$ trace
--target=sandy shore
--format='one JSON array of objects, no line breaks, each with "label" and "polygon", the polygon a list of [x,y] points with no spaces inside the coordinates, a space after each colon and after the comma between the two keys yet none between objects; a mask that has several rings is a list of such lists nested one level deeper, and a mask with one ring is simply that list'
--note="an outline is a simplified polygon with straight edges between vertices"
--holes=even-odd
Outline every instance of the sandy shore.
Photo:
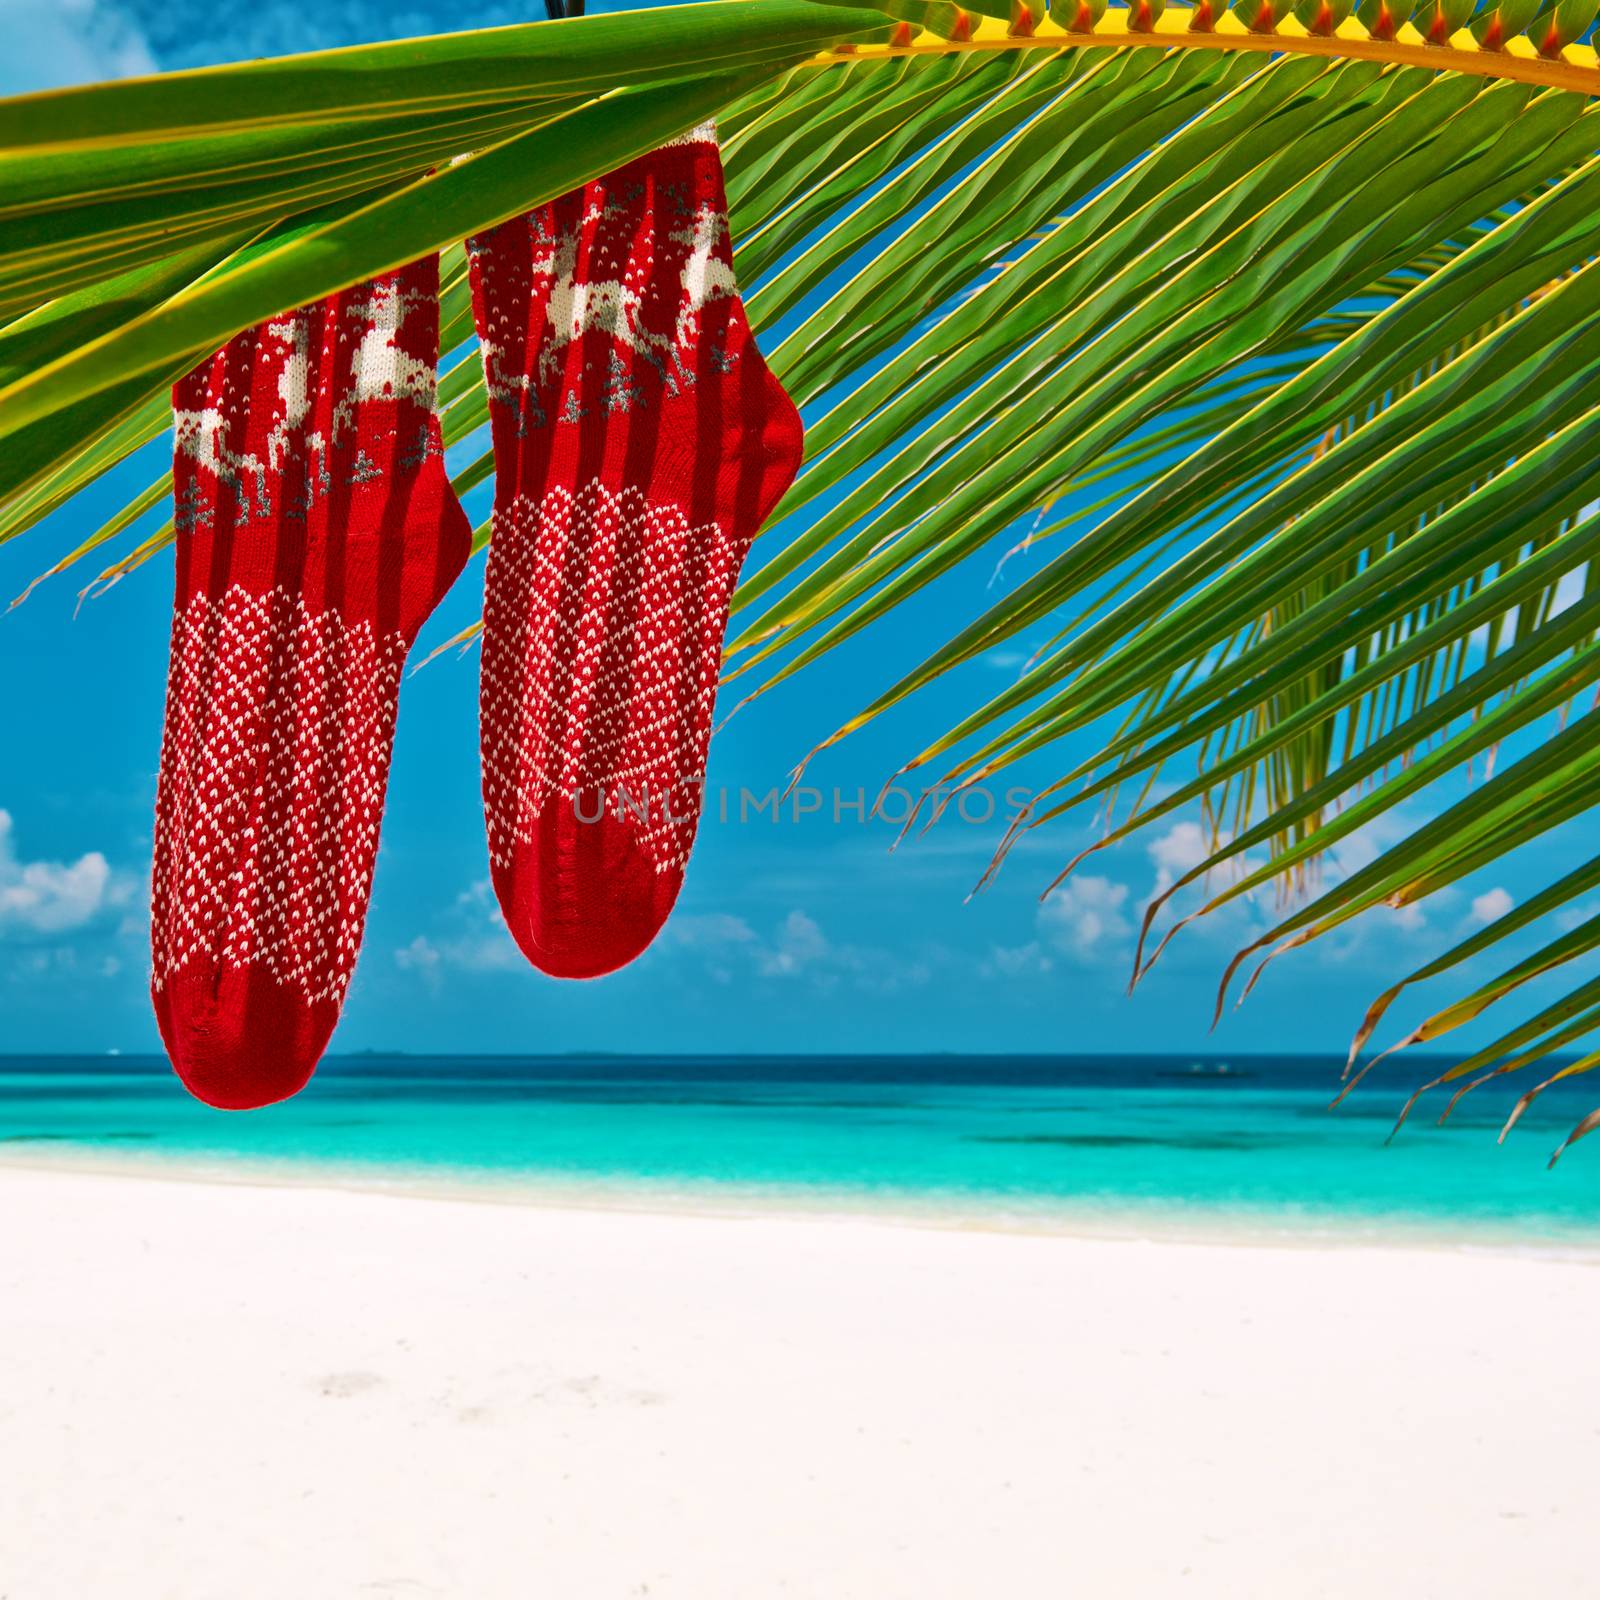
[{"label": "sandy shore", "polygon": [[1217,1596],[1228,1600],[1593,1594],[1592,1487],[1600,1471],[1600,1407],[1591,1380],[1600,1266],[1438,1250],[1241,1248],[945,1232],[869,1222],[608,1214],[339,1192],[0,1169],[0,1594],[7,1600],[325,1600],[438,1595],[463,1600],[703,1600]]}]

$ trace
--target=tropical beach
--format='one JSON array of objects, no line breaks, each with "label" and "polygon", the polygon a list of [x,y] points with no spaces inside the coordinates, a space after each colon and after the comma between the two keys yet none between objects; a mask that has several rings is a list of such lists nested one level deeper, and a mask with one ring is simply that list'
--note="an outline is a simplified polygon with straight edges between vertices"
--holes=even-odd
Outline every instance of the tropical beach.
[{"label": "tropical beach", "polygon": [[[415,1060],[330,1060],[306,1094],[260,1114],[220,1119],[172,1093],[163,1062],[29,1061],[0,1073],[0,1280],[6,1441],[0,1535],[8,1593],[46,1600],[92,1592],[180,1600],[310,1593],[521,1597],[537,1589],[585,1595],[888,1597],[1095,1594],[1241,1596],[1343,1596],[1498,1596],[1529,1582],[1557,1595],[1585,1592],[1583,1485],[1600,1460],[1584,1339],[1600,1301],[1592,1173],[1575,1163],[1549,1174],[1471,1128],[1416,1128],[1385,1149],[1386,1117],[1327,1113],[1328,1062],[1270,1060]],[[1539,1110],[1527,1140],[1558,1137],[1569,1111]]]},{"label": "tropical beach", "polygon": [[0,0],[0,706],[0,1600],[770,1600],[1347,1600],[1588,1597],[1600,1418],[1589,1381],[1600,1286],[1600,854],[1600,0],[543,0],[340,1]]},{"label": "tropical beach", "polygon": [[859,1218],[669,1215],[7,1167],[0,1174],[4,1448],[0,1524],[6,1592],[36,1600],[114,1593],[129,1600],[381,1595],[740,1597],[783,1594],[845,1600],[1101,1595],[1476,1597],[1587,1592],[1587,1496],[1600,1449],[1588,1388],[1588,1332],[1600,1310],[1600,1256],[1542,1259],[1464,1248],[1328,1248],[1097,1240],[917,1226]]}]

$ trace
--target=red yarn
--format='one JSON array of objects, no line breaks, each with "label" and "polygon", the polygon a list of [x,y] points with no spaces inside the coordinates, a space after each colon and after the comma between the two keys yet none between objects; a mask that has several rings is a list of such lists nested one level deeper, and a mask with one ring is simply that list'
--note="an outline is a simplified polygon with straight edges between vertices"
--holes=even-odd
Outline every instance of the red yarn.
[{"label": "red yarn", "polygon": [[175,388],[176,598],[157,806],[152,890],[153,1002],[169,1056],[189,1090],[210,1104],[239,1110],[287,1097],[307,1082],[335,1026],[359,949],[376,855],[402,665],[419,628],[466,562],[471,530],[445,475],[435,401],[438,342],[438,258],[428,259],[242,333]]},{"label": "red yarn", "polygon": [[485,806],[493,881],[509,928],[530,961],[555,976],[596,977],[633,959],[651,942],[677,898],[697,826],[729,598],[751,540],[796,473],[803,445],[799,415],[757,351],[732,274],[721,163],[709,126],[470,242],[475,310],[490,399],[498,487],[486,581],[480,714]]}]

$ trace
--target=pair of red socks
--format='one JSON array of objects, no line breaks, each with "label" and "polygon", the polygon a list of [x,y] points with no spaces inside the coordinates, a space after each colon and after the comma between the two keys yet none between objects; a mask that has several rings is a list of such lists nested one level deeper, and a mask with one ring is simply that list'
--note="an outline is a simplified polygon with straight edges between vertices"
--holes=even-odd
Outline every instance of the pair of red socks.
[{"label": "pair of red socks", "polygon": [[[493,880],[511,935],[535,965],[560,977],[600,976],[640,954],[671,912],[695,833],[729,598],[749,543],[799,467],[800,419],[756,350],[734,282],[715,134],[708,127],[470,242],[474,309],[489,393],[497,487],[486,579],[480,712],[485,812]],[[287,1097],[306,1083],[334,1030],[359,950],[374,869],[402,667],[419,629],[467,562],[471,531],[445,474],[434,402],[438,351],[437,259],[433,257],[242,334],[174,389],[177,587],[155,833],[152,993],[164,1043],[185,1085],[209,1104],[244,1109]]]}]

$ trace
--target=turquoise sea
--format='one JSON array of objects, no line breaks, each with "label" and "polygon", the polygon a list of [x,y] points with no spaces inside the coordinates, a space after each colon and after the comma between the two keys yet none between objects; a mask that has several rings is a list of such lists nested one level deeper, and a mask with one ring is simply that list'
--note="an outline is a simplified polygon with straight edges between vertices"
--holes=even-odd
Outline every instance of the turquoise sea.
[{"label": "turquoise sea", "polygon": [[1548,1153],[1600,1096],[1600,1078],[1553,1089],[1500,1147],[1494,1136],[1516,1094],[1496,1089],[1468,1099],[1443,1129],[1422,1109],[1391,1144],[1384,1143],[1413,1074],[1449,1064],[1438,1058],[1416,1061],[1329,1111],[1341,1063],[1329,1057],[1082,1057],[454,1058],[330,1057],[301,1097],[257,1113],[217,1113],[187,1098],[160,1058],[0,1058],[0,1161],[32,1164],[93,1161],[219,1177],[535,1195],[609,1205],[868,1210],[982,1225],[1059,1227],[1122,1233],[1305,1233],[1351,1240],[1400,1233],[1537,1244],[1600,1244],[1600,1135],[1546,1171]]}]

